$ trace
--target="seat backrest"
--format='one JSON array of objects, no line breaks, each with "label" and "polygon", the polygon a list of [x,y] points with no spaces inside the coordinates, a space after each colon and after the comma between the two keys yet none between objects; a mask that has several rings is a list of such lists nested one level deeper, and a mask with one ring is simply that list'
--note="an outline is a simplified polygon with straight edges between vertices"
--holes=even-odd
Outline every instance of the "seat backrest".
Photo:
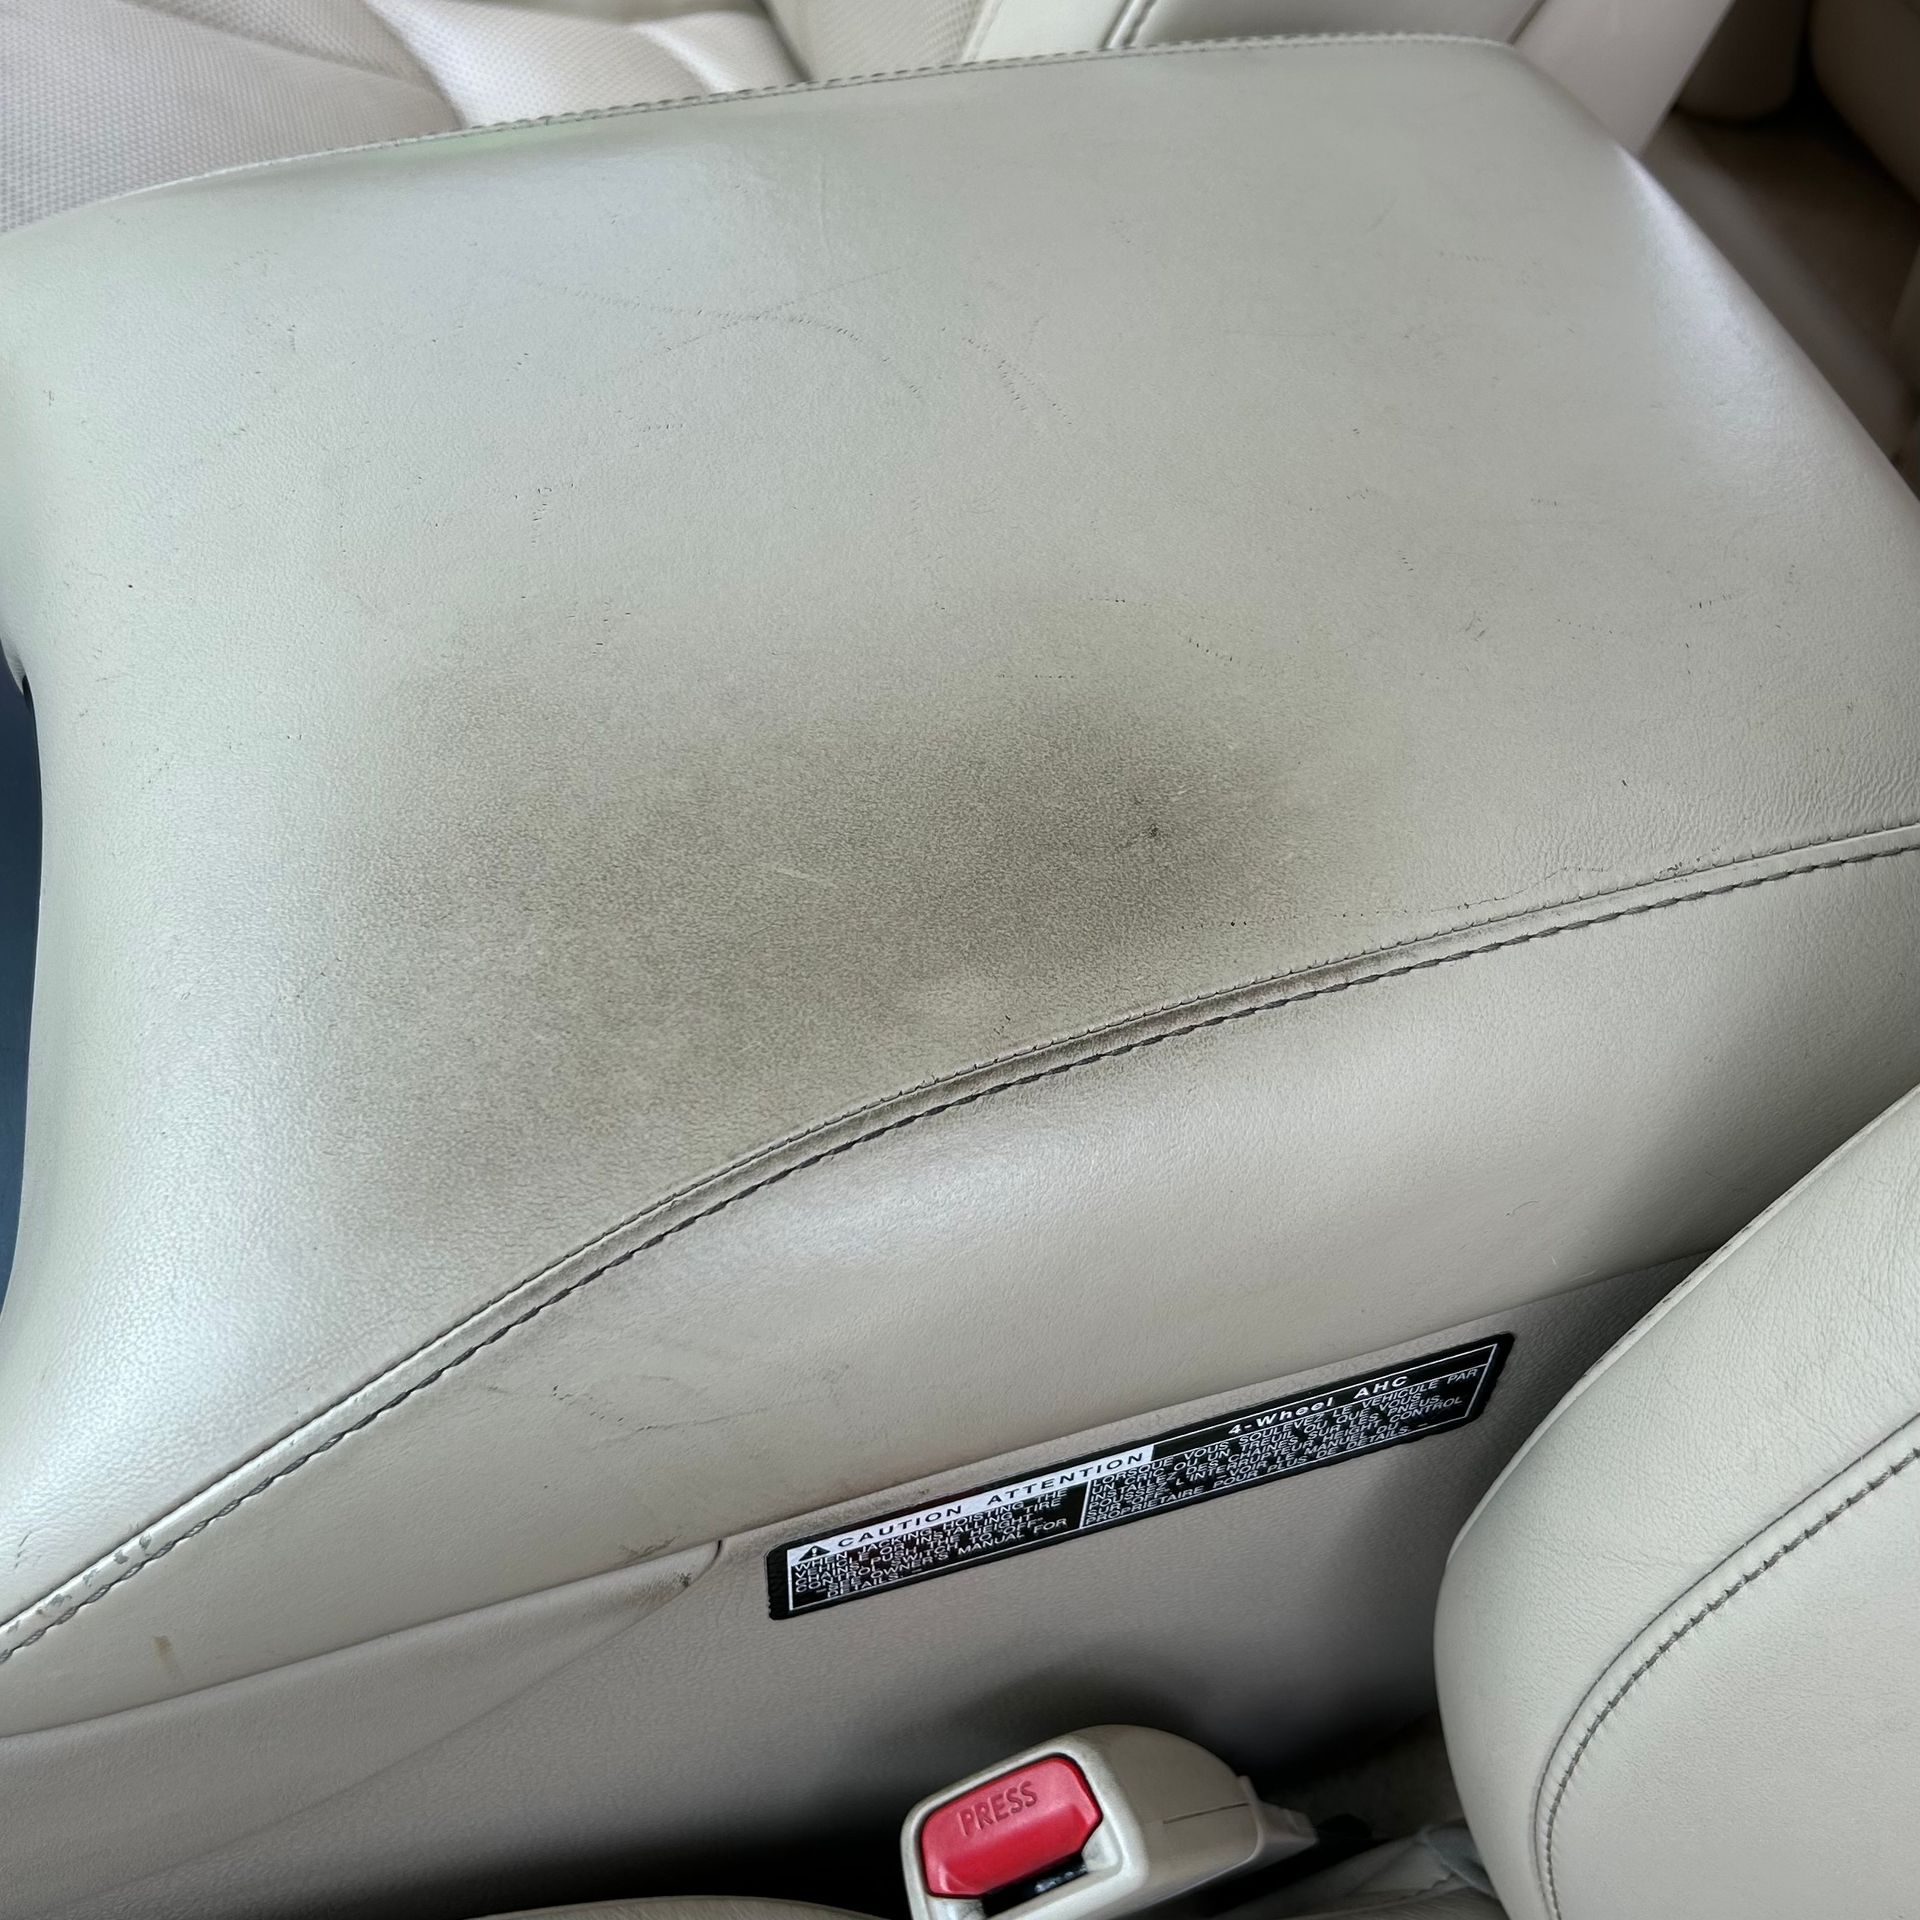
[{"label": "seat backrest", "polygon": [[1574,1389],[1491,1490],[1455,1546],[1441,1601],[1437,1641],[1443,1714],[1465,1806],[1511,1920],[1634,1920],[1846,1916],[1855,1920],[1909,1913],[1920,1874],[1920,1645],[1913,1630],[1920,1607],[1920,1094],[1913,1094],[1838,1152],[1656,1309]]},{"label": "seat backrest", "polygon": [[910,67],[1247,36],[1339,34],[1440,34],[1510,40],[1536,66],[1574,95],[1623,144],[1638,151],[1662,120],[1727,10],[1728,0],[1044,0],[765,0],[795,56],[811,78],[827,79]]}]

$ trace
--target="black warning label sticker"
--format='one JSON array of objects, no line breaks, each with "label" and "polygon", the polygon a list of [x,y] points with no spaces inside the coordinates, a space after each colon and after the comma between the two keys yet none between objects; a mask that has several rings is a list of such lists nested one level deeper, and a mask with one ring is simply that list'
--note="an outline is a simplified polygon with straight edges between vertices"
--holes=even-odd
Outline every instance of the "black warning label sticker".
[{"label": "black warning label sticker", "polygon": [[927,1506],[870,1519],[841,1531],[779,1546],[767,1558],[771,1609],[775,1619],[792,1618],[1253,1487],[1465,1425],[1482,1411],[1513,1340],[1502,1335],[1241,1411]]}]

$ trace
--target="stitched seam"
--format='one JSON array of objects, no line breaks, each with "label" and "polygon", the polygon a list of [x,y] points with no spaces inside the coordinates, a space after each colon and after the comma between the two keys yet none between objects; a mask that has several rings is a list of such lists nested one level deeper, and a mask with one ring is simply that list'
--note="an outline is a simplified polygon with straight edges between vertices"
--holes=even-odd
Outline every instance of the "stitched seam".
[{"label": "stitched seam", "polygon": [[[1458,921],[1440,929],[1409,934],[1401,939],[1325,956],[1290,967],[1284,976],[1261,975],[1205,995],[1210,1000],[1235,992],[1252,991],[1268,981],[1372,961],[1410,948],[1481,931],[1517,917],[1510,911]],[[1624,881],[1593,894],[1574,894],[1521,909],[1524,914],[1542,914],[1573,910],[1640,886],[1686,881],[1728,868],[1810,852],[1837,844],[1829,837],[1787,843],[1742,853],[1731,859],[1695,867],[1675,867],[1640,880]],[[903,1097],[969,1072],[982,1070],[1025,1054],[1016,1053],[984,1059],[897,1091],[891,1098]],[[1127,1025],[1163,1017],[1195,1002],[1189,995],[1159,1002],[1128,1017]],[[1920,820],[1896,821],[1877,827],[1862,827],[1844,836],[1841,843],[1873,834],[1912,831]],[[1102,1022],[1054,1036],[1046,1045],[1053,1046],[1085,1038],[1103,1030]],[[1832,865],[1851,863],[1811,862],[1802,871],[1821,871]],[[1783,873],[1736,884],[1751,885],[1772,878],[1791,877]],[[1652,904],[1684,904],[1684,898]]]},{"label": "stitched seam", "polygon": [[[1099,60],[1140,59],[1217,54],[1254,49],[1288,53],[1337,46],[1370,45],[1425,45],[1507,50],[1502,43],[1460,35],[1402,33],[1355,33],[1268,39],[1256,37],[1162,44],[1147,47],[1008,57],[993,60],[912,68],[584,110],[451,129],[242,164],[191,177],[194,182],[233,173],[265,171],[345,154],[379,152],[421,144],[451,142],[505,131],[580,124],[674,110],[731,106],[747,101],[805,93],[822,93],[921,77],[1086,63]],[[169,182],[136,191],[159,192],[192,182]]]},{"label": "stitched seam", "polygon": [[[1545,1434],[1565,1417],[1673,1313],[1684,1311],[1692,1298],[1750,1242],[1757,1239],[1809,1184],[1830,1176],[1830,1171],[1847,1163],[1881,1128],[1888,1126],[1920,1096],[1920,1088],[1896,1100],[1726,1241],[1690,1257],[1697,1263],[1687,1275],[1583,1373],[1507,1463],[1475,1507],[1449,1550],[1449,1563]],[[1745,1553],[1753,1544],[1763,1527],[1742,1543],[1735,1553]],[[1631,1641],[1617,1650],[1607,1670],[1628,1652]],[[1545,1791],[1544,1777],[1536,1801],[1536,1808]],[[1576,1713],[1561,1732],[1563,1741]]]},{"label": "stitched seam", "polygon": [[[1915,1446],[1767,1556],[1759,1565],[1740,1575],[1663,1639],[1604,1702],[1568,1760],[1549,1807],[1544,1838],[1545,1881],[1549,1907],[1557,1920],[1561,1914],[1554,1869],[1553,1850],[1556,1824],[1567,1793],[1584,1756],[1604,1724],[1637,1685],[1667,1653],[1727,1606],[1732,1599],[1908,1468],[1920,1461],[1920,1445]],[[1884,1445],[1891,1432],[1875,1445]]]},{"label": "stitched seam", "polygon": [[[176,12],[151,0],[119,0],[120,4],[149,15],[249,45],[261,46],[345,70],[380,78],[430,93],[443,104],[449,105],[429,78],[423,82],[355,59],[267,35],[244,31]],[[389,27],[388,32],[417,68],[420,64]]]},{"label": "stitched seam", "polygon": [[[836,1126],[851,1124],[866,1114],[941,1087],[1122,1029],[1142,1026],[1192,1007],[1258,991],[1288,979],[1379,960],[1401,951],[1467,935],[1523,917],[1509,913],[1485,915],[1387,942],[1298,963],[1281,974],[1262,974],[1196,995],[1176,996],[1135,1010],[1117,1020],[1100,1021],[1054,1033],[1044,1041],[971,1060],[815,1120],[787,1134],[759,1143],[751,1152],[665,1192],[643,1208],[549,1262],[545,1272],[632,1228],[638,1221],[745,1166]],[[1830,838],[1793,842],[1745,852],[1732,859],[1697,867],[1680,867],[1640,880],[1623,882],[1595,894],[1566,896],[1522,910],[1524,917],[1571,911],[1639,887],[1696,879],[1718,871],[1831,847],[1837,843]],[[1841,845],[1871,834],[1912,831],[1920,821],[1897,821],[1882,827],[1865,827],[1843,837]],[[1837,863],[1824,860],[1795,871],[1821,871]],[[1740,883],[1748,886],[1782,874]]]},{"label": "stitched seam", "polygon": [[1246,1018],[1574,932],[1806,876],[1920,853],[1920,846],[1881,849],[1740,880],[1701,893],[1640,903],[1562,926],[1537,929],[1457,953],[1437,955],[1354,980],[1326,983],[1243,1007],[1227,1009],[1160,1032],[1143,1035],[1105,1049],[993,1083],[886,1122],[769,1173],[642,1240],[539,1301],[395,1396],[319,1443],[82,1598],[73,1606],[0,1653],[0,1666],[150,1566],[331,1449],[442,1380],[482,1352],[609,1273],[732,1206],[863,1145],[992,1097]]},{"label": "stitched seam", "polygon": [[[1449,46],[1509,52],[1507,44],[1480,36],[1450,33],[1337,32],[1290,36],[1247,35],[1200,42],[1184,42],[1000,58],[995,60],[937,64],[877,73],[637,103],[460,128],[331,150],[340,153],[372,152],[499,131],[588,122],[687,107],[731,105],[743,100],[839,89],[969,70],[983,71],[1083,63],[1095,60],[1259,51],[1274,53],[1316,50],[1351,45]],[[845,1110],[759,1147],[738,1165],[766,1156],[828,1126],[849,1122],[874,1105],[887,1105],[1006,1061],[1056,1049],[1101,1031],[1106,1022],[1061,1033],[1034,1047],[965,1064],[891,1093],[881,1101]],[[1496,924],[1507,915],[1488,915],[1476,920],[1461,921],[1436,932],[1422,932],[1381,946],[1324,957],[1289,970],[1296,974],[1345,965]],[[656,1212],[733,1169],[723,1166],[659,1197],[639,1214],[596,1234],[561,1257],[568,1260],[629,1229],[645,1212]],[[288,155],[216,170],[194,178],[204,179],[291,165],[330,155],[326,153]],[[1814,840],[1745,853],[1738,862],[1779,857],[1830,842]],[[1128,1015],[1128,1025],[1163,1017],[1192,1001],[1176,998]],[[1530,911],[1549,912],[1579,906],[1585,898],[1604,898],[1605,894],[1548,901]],[[1258,981],[1236,983],[1203,996],[1209,1000],[1258,988]],[[1162,0],[1147,0],[1130,33],[1158,11]],[[1657,874],[1653,880],[1692,877],[1712,867]],[[122,0],[122,4],[158,11],[149,0]],[[1898,831],[1920,822],[1897,822],[1886,828],[1863,831]],[[171,182],[136,191],[160,191],[189,182]],[[994,11],[994,0],[984,0],[982,19]],[[0,1649],[0,1663],[10,1656],[8,1650]]]}]

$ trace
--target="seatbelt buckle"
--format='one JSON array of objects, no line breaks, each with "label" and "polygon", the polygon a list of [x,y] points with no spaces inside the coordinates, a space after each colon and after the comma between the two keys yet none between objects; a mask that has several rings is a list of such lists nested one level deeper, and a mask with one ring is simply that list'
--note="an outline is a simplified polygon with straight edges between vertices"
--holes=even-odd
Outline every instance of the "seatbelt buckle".
[{"label": "seatbelt buckle", "polygon": [[1174,1735],[1136,1726],[1093,1727],[1043,1743],[920,1801],[906,1819],[901,1842],[913,1920],[989,1920],[1003,1912],[1027,1920],[1112,1920],[1176,1897],[1210,1881],[1289,1857],[1315,1844],[1314,1828],[1302,1814],[1265,1805],[1247,1781],[1209,1751]]}]

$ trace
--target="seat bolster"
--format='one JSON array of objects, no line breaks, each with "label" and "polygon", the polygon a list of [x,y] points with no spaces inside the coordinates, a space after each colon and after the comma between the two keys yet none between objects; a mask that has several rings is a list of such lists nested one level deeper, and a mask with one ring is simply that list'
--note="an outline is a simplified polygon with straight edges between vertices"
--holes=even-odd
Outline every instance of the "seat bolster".
[{"label": "seat bolster", "polygon": [[310,0],[297,11],[307,30],[289,37],[282,8],[274,15],[283,32],[256,37],[178,0],[164,7],[127,5],[125,0],[23,0],[0,10],[0,229],[22,225],[80,204],[188,176],[288,155],[453,130],[460,120],[406,51],[358,0]]},{"label": "seat bolster", "polygon": [[[1642,1322],[1568,1397],[1496,1484],[1455,1545],[1437,1623],[1441,1694],[1457,1781],[1494,1883],[1515,1920],[1614,1914],[1785,1916],[1832,1909],[1832,1888],[1847,1886],[1851,1913],[1896,1912],[1920,1869],[1920,1828],[1878,1824],[1873,1809],[1913,1802],[1920,1776],[1912,1735],[1920,1689],[1911,1625],[1920,1551],[1920,1094],[1912,1095],[1832,1157]],[[1791,1827],[1794,1848],[1767,1844]]]},{"label": "seat bolster", "polygon": [[588,18],[542,8],[492,4],[485,0],[368,0],[374,9],[428,71],[468,125],[481,125],[794,83],[803,78],[769,21],[756,8],[720,7],[660,19],[623,22]]}]

